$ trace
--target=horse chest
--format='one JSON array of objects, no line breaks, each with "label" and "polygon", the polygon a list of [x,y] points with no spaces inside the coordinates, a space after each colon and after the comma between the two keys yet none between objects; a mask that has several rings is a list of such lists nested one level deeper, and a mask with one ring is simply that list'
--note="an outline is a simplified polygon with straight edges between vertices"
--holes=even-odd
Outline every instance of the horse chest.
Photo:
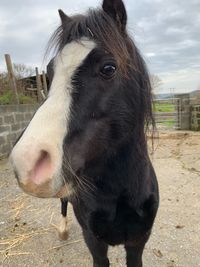
[{"label": "horse chest", "polygon": [[111,245],[115,245],[137,239],[137,234],[138,230],[141,226],[141,222],[140,217],[135,209],[131,208],[127,203],[121,203],[117,204],[115,212],[112,206],[110,212],[107,210],[98,210],[92,213],[89,222],[89,226],[93,232],[97,239],[102,239],[107,243]]}]

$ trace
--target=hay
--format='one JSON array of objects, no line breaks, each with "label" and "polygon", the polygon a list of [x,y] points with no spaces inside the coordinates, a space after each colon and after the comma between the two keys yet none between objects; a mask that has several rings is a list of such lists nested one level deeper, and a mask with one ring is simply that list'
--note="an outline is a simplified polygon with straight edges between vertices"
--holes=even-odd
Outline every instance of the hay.
[{"label": "hay", "polygon": [[0,189],[7,185],[8,184],[4,182],[3,184],[0,184]]},{"label": "hay", "polygon": [[47,249],[47,251],[51,251],[52,250],[61,248],[72,244],[78,243],[83,241],[83,239],[79,239],[77,240],[65,243],[61,245],[52,247],[52,248]]},{"label": "hay", "polygon": [[52,212],[50,219],[50,223],[49,221],[50,225],[54,224],[52,222],[54,214],[54,212]]},{"label": "hay", "polygon": [[7,253],[3,255],[4,257],[2,261],[2,263],[6,260],[13,256],[19,256],[24,255],[22,256],[27,255],[33,255],[33,253],[29,252],[19,252],[15,251],[17,252],[5,252]]},{"label": "hay", "polygon": [[[8,193],[6,192],[2,194],[0,200],[5,208],[5,210],[2,214],[2,219],[4,219],[5,223],[1,230],[0,241],[0,266],[10,266],[14,266],[16,258],[14,257],[20,256],[23,260],[23,257],[31,258],[39,253],[45,254],[49,251],[52,251],[69,245],[75,243],[81,242],[83,240],[77,240],[73,242],[66,243],[61,243],[51,244],[47,243],[47,247],[46,249],[40,245],[40,238],[42,242],[47,239],[46,238],[51,231],[53,236],[53,230],[51,226],[53,223],[51,222],[57,222],[57,218],[55,210],[55,205],[52,205],[52,201],[45,201],[45,205],[41,206],[40,203],[37,207],[37,201],[32,201],[31,197],[21,192],[9,189]],[[39,244],[40,251],[33,250],[31,246],[32,243]],[[7,186],[7,182],[3,181],[0,185],[0,193]],[[43,220],[46,219],[48,226],[44,228],[43,225]],[[48,225],[48,219],[50,223]]]},{"label": "hay", "polygon": [[9,238],[0,240],[0,246],[7,246],[4,250],[0,250],[0,253],[10,250],[20,245],[24,242],[31,238],[41,234],[44,234],[44,232],[39,231],[37,232],[33,232],[33,231],[30,233],[20,234],[16,234],[13,238]]},{"label": "hay", "polygon": [[11,210],[8,211],[8,213],[13,213],[12,217],[10,218],[14,220],[15,220],[19,218],[21,214],[25,209],[27,205],[28,201],[28,196],[27,196],[23,194],[18,197],[14,199],[10,199],[7,201],[11,202]]},{"label": "hay", "polygon": [[4,260],[9,257],[12,256],[25,255],[34,254],[31,252],[17,251],[13,251],[14,247],[15,249],[20,246],[21,246],[29,239],[42,234],[46,234],[49,230],[50,229],[42,229],[42,231],[33,231],[29,233],[19,234],[15,234],[15,236],[9,238],[1,239],[0,242],[0,249],[2,245],[5,248],[1,249],[0,250],[0,254],[2,254],[4,258]]}]

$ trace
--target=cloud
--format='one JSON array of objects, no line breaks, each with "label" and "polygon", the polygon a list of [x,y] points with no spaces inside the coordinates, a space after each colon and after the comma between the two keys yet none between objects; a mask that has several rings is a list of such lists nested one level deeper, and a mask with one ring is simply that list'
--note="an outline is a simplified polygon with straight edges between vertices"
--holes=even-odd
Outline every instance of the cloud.
[{"label": "cloud", "polygon": [[[158,75],[163,81],[163,90],[167,90],[171,87],[176,88],[177,91],[184,91],[196,89],[200,81],[200,49],[200,40],[199,27],[200,23],[199,0],[182,1],[176,0],[160,1],[162,0],[143,0],[139,1],[125,0],[128,13],[128,28],[146,61],[151,72]],[[18,63],[24,63],[28,65],[43,67],[42,62],[46,44],[51,34],[60,23],[59,18],[57,13],[57,9],[61,8],[68,14],[83,12],[89,7],[95,7],[101,4],[101,0],[91,0],[85,1],[81,0],[67,1],[59,0],[55,1],[51,0],[45,0],[41,1],[37,0],[23,0],[13,1],[1,0],[0,21],[0,52],[1,50],[0,69],[5,68],[3,53],[10,53],[13,60]]]},{"label": "cloud", "polygon": [[[199,1],[180,1],[174,1],[168,0],[170,1],[142,1],[137,7],[136,13],[138,21],[135,22],[135,38],[140,48],[145,56],[151,72],[158,74],[162,78],[163,82],[162,88],[165,90],[170,87],[176,88],[177,91],[195,90],[200,82],[200,67],[198,63],[200,60],[199,46],[200,47],[199,23],[200,19],[199,8]],[[171,81],[168,80],[166,74],[167,74],[171,77]]]}]

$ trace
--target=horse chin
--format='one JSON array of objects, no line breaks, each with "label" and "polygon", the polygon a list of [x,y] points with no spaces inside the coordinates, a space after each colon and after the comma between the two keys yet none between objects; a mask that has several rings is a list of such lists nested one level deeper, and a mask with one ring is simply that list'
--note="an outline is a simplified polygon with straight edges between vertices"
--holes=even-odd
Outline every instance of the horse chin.
[{"label": "horse chin", "polygon": [[53,190],[51,188],[50,183],[47,182],[39,186],[37,185],[33,182],[30,181],[25,184],[21,182],[18,182],[21,189],[26,193],[33,196],[41,198],[49,198],[53,197],[54,193],[52,192]]},{"label": "horse chin", "polygon": [[71,195],[71,190],[69,190],[70,186],[68,187],[65,183],[64,185],[59,182],[54,182],[53,183],[54,179],[50,179],[43,183],[39,185],[35,183],[31,180],[30,179],[25,183],[23,182],[18,180],[18,183],[21,189],[26,193],[33,196],[41,198],[62,198]]}]

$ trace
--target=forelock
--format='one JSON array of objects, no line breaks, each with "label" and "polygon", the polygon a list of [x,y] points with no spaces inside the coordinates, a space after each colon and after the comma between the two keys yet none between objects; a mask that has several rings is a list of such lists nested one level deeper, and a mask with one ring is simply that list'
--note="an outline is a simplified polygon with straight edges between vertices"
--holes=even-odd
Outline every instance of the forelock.
[{"label": "forelock", "polygon": [[117,62],[120,69],[125,72],[129,63],[129,53],[127,45],[128,36],[125,32],[122,34],[113,20],[108,14],[101,10],[95,10],[91,9],[84,15],[76,15],[71,17],[71,20],[60,26],[55,32],[52,36],[49,42],[48,47],[48,51],[53,48],[55,53],[61,50],[68,43],[75,41],[79,41],[83,37],[92,40],[99,45],[104,48],[106,52],[112,54]]}]

